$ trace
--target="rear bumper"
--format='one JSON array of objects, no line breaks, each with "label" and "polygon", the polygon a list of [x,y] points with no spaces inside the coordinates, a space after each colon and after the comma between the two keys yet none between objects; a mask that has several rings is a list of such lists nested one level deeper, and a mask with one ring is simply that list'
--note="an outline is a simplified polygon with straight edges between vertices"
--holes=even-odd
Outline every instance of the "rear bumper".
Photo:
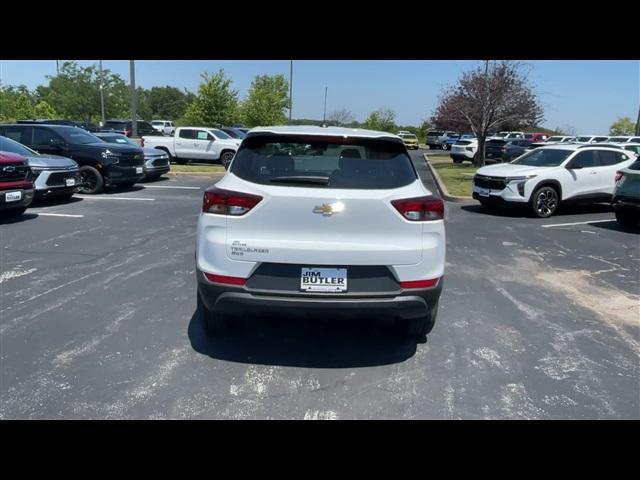
[{"label": "rear bumper", "polygon": [[611,202],[615,210],[619,209],[632,210],[640,211],[640,198],[624,195],[613,195]]},{"label": "rear bumper", "polygon": [[327,314],[339,316],[357,317],[370,316],[377,318],[384,317],[399,319],[412,319],[424,317],[434,308],[442,290],[443,279],[435,287],[427,289],[408,289],[387,294],[365,295],[310,295],[297,292],[272,294],[251,292],[247,287],[219,284],[208,281],[201,271],[196,270],[199,296],[208,310],[234,316],[240,316],[247,313],[268,314],[276,314],[282,316],[321,316],[326,318]]}]

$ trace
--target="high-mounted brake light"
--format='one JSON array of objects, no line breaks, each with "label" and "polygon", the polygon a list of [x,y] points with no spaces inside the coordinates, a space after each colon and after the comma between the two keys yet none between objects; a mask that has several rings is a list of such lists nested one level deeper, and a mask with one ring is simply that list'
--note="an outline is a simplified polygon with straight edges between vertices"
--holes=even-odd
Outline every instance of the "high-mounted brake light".
[{"label": "high-mounted brake light", "polygon": [[204,274],[207,279],[212,282],[233,285],[240,285],[240,286],[245,284],[247,279],[246,278],[218,275],[204,272]]},{"label": "high-mounted brake light", "polygon": [[444,204],[441,199],[433,196],[420,197],[405,199],[394,200],[390,203],[408,220],[413,221],[425,221],[442,219],[444,215]]},{"label": "high-mounted brake light", "polygon": [[407,289],[428,288],[433,287],[437,285],[441,277],[423,280],[412,281],[408,281],[400,282],[401,289]]},{"label": "high-mounted brake light", "polygon": [[202,212],[221,215],[240,216],[245,214],[261,201],[263,197],[256,195],[231,191],[214,187],[204,192]]}]

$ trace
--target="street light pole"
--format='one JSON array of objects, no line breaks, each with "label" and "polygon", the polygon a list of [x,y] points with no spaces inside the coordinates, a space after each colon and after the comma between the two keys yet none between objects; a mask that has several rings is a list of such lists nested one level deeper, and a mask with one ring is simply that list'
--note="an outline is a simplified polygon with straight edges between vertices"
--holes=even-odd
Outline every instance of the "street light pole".
[{"label": "street light pole", "polygon": [[291,123],[292,119],[292,104],[293,106],[292,97],[292,82],[293,64],[293,60],[290,60],[290,75],[289,84],[290,88],[289,103],[289,123]]},{"label": "street light pole", "polygon": [[130,59],[130,91],[131,103],[130,103],[132,123],[132,137],[137,138],[137,126],[136,103],[136,98],[135,75],[135,61]]},{"label": "street light pole", "polygon": [[640,107],[639,105],[638,114],[635,130],[635,134],[636,136],[640,136]]},{"label": "street light pole", "polygon": [[324,107],[323,120],[323,125],[325,124],[326,118],[326,111],[327,93],[328,87],[325,87]]},{"label": "street light pole", "polygon": [[100,85],[100,89],[101,111],[101,126],[105,126],[105,111],[104,100],[103,83],[103,79],[102,60],[100,60],[99,63]]}]

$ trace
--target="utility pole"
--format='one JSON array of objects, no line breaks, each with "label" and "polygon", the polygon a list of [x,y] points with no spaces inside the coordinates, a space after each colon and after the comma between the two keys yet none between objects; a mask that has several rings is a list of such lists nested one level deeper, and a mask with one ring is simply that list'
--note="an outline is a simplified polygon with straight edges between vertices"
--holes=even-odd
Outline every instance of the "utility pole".
[{"label": "utility pole", "polygon": [[102,60],[99,61],[100,89],[101,111],[101,126],[105,126],[105,113],[104,100],[103,83],[103,79]]},{"label": "utility pole", "polygon": [[292,119],[292,104],[293,106],[292,97],[292,82],[293,64],[293,60],[290,60],[290,73],[289,84],[290,88],[289,97],[289,123],[291,123]]},{"label": "utility pole", "polygon": [[59,62],[60,61],[56,60],[56,73],[58,77],[59,74]]},{"label": "utility pole", "polygon": [[323,125],[325,124],[326,118],[326,111],[327,93],[328,87],[325,87],[324,107],[323,120]]},{"label": "utility pole", "polygon": [[130,59],[130,90],[131,104],[130,102],[132,125],[132,137],[137,138],[137,126],[136,103],[136,98],[135,75],[135,61]]}]

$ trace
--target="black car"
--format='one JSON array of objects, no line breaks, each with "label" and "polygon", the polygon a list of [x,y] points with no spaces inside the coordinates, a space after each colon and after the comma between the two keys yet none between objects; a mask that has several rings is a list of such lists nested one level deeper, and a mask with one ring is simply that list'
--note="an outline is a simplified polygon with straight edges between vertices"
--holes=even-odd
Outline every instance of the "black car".
[{"label": "black car", "polygon": [[488,160],[492,160],[495,162],[502,162],[503,148],[506,144],[508,140],[498,139],[488,139],[485,144],[485,158]]},{"label": "black car", "polygon": [[236,127],[222,127],[218,129],[226,133],[233,138],[241,140],[245,138],[247,133],[243,131],[243,129]]},{"label": "black car", "polygon": [[504,145],[502,158],[504,162],[509,162],[525,153],[529,148],[532,142],[526,139],[513,139],[515,140],[510,140]]},{"label": "black car", "polygon": [[[110,120],[105,122],[105,124],[102,129],[103,132],[115,132],[131,137],[132,133],[133,122],[129,120]],[[137,123],[137,135],[140,137],[144,135],[157,135],[158,131],[148,122],[139,120]]]},{"label": "black car", "polygon": [[78,121],[55,119],[36,119],[32,120],[18,120],[17,123],[22,124],[32,124],[36,123],[39,124],[62,125],[72,126],[82,128],[92,133],[100,131],[100,127],[90,122]]},{"label": "black car", "polygon": [[80,193],[90,194],[99,193],[104,189],[105,185],[116,185],[126,188],[131,186],[140,181],[144,176],[144,154],[141,148],[128,145],[121,145],[109,144],[92,134],[82,129],[76,127],[57,125],[33,124],[5,124],[0,126],[0,135],[7,137],[43,154],[64,156],[73,160],[79,165],[81,184],[79,189]]}]

